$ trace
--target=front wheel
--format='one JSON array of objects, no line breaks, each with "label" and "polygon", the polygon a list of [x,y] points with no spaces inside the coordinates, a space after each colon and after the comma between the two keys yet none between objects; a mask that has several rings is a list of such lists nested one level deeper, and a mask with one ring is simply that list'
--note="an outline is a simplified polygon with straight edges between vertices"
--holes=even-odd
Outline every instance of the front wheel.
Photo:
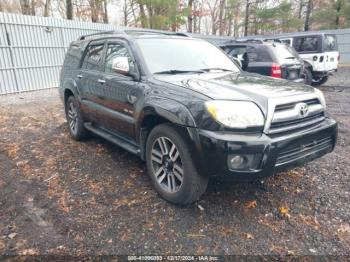
[{"label": "front wheel", "polygon": [[323,76],[325,77],[315,78],[317,79],[312,79],[312,86],[320,86],[326,83],[327,82],[329,77],[327,76]]},{"label": "front wheel", "polygon": [[175,126],[168,124],[161,124],[153,129],[147,140],[146,149],[146,160],[148,172],[152,180],[154,186],[157,191],[163,198],[172,203],[185,205],[190,204],[198,200],[205,191],[208,183],[208,178],[199,175],[193,162],[187,137],[183,134],[181,129]]},{"label": "front wheel", "polygon": [[307,85],[311,85],[312,83],[312,73],[310,69],[308,68],[304,68],[304,70],[302,76],[304,79],[304,83]]}]

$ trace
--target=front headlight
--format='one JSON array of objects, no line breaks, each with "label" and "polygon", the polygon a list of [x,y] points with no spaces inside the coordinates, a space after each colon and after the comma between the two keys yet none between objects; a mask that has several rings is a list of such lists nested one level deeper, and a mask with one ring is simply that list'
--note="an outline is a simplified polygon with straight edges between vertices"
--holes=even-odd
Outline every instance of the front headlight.
[{"label": "front headlight", "polygon": [[314,88],[316,93],[318,96],[322,105],[324,108],[325,111],[326,109],[326,102],[323,92],[316,88]]},{"label": "front headlight", "polygon": [[264,124],[264,117],[261,111],[257,105],[251,102],[245,101],[229,101],[216,100],[212,101],[209,101],[205,103],[208,112],[209,112],[213,119],[227,127],[237,129],[245,129],[255,127],[262,127]]}]

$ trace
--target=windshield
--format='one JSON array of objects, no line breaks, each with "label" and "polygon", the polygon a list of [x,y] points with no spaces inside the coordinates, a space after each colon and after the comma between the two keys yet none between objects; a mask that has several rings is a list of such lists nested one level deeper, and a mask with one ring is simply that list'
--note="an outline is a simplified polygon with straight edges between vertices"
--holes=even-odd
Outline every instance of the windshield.
[{"label": "windshield", "polygon": [[140,48],[145,61],[149,70],[152,74],[166,72],[173,73],[196,72],[201,72],[213,70],[217,70],[232,71],[236,72],[240,71],[234,63],[221,51],[213,45],[205,41],[197,40],[186,38],[181,39],[175,38],[159,39],[148,38],[146,39],[138,39],[137,42]]},{"label": "windshield", "polygon": [[337,51],[337,41],[335,36],[333,35],[325,35],[325,51]]}]

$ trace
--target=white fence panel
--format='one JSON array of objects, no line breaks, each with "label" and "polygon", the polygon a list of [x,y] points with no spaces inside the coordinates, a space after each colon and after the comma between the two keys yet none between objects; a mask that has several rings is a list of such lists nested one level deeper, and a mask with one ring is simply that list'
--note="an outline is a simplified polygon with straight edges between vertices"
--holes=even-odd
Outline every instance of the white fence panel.
[{"label": "white fence panel", "polygon": [[117,30],[117,28],[111,25],[49,18],[18,15],[14,14],[0,13],[0,95],[49,88],[58,86],[59,74],[64,59],[65,53],[70,43],[81,35],[88,34],[100,31],[113,30]]}]

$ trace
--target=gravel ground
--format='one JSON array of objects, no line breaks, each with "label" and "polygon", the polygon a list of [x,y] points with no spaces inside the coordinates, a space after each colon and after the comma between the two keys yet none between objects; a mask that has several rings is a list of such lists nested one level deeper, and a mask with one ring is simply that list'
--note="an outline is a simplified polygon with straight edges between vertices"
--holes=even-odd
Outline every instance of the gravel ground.
[{"label": "gravel ground", "polygon": [[350,203],[349,199],[350,165],[348,158],[350,154],[350,84],[348,78],[350,71],[344,68],[323,87],[328,103],[328,112],[339,121],[339,142],[334,152],[304,166],[269,178],[262,182],[242,183],[225,183],[218,181],[210,181],[209,187],[202,200],[188,207],[177,207],[162,200],[152,188],[143,163],[138,158],[99,138],[92,138],[83,143],[75,142],[69,137],[60,100],[55,89],[24,94],[0,97],[0,254],[72,254],[76,255],[125,254],[238,254],[263,255],[350,255]]}]

